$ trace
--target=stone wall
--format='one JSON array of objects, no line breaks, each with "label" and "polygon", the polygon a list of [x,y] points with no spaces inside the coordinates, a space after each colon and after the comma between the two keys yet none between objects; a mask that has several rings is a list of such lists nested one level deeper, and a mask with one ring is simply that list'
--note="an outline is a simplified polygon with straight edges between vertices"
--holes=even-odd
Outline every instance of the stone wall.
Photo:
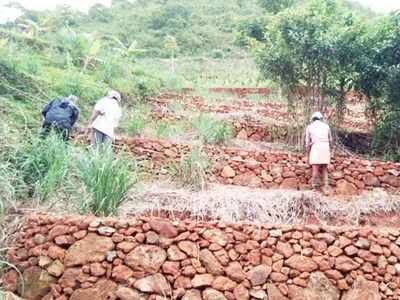
[{"label": "stone wall", "polygon": [[[21,271],[25,280],[24,291],[18,291],[26,299],[90,300],[121,299],[183,299],[228,300],[267,299],[275,300],[292,299],[302,300],[400,299],[400,233],[399,229],[345,228],[323,227],[312,225],[297,226],[277,225],[227,224],[219,222],[196,222],[188,220],[170,221],[166,219],[133,218],[124,220],[109,218],[100,219],[93,217],[56,217],[45,215],[30,215],[22,226],[19,237],[7,255],[7,259]],[[3,276],[3,287],[14,292],[18,290],[18,274],[12,270]]]},{"label": "stone wall", "polygon": [[[245,151],[241,149],[206,145],[203,149],[208,155],[213,164],[209,176],[210,181],[245,186],[267,188],[278,188],[306,190],[310,188],[311,170],[304,155],[287,152],[265,151],[257,150]],[[400,191],[400,163],[363,160],[349,156],[336,155],[332,160],[330,168],[330,184],[334,192],[341,195],[354,195],[366,190],[370,190],[374,188],[384,188],[389,191]],[[173,161],[178,161],[182,156],[190,151],[190,146],[186,144],[177,144],[166,141],[134,138],[117,138],[116,143],[117,148],[123,147],[135,155],[149,157],[157,167]]]}]

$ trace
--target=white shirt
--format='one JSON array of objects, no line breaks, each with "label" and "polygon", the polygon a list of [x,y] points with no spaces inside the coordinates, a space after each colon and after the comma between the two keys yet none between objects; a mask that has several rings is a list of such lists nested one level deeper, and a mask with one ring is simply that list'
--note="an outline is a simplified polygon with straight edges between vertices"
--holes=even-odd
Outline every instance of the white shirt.
[{"label": "white shirt", "polygon": [[306,147],[307,147],[316,143],[321,143],[330,142],[331,140],[331,134],[329,125],[319,120],[316,120],[309,125],[306,130]]},{"label": "white shirt", "polygon": [[114,130],[118,125],[119,121],[121,117],[121,109],[118,101],[113,98],[106,97],[99,100],[93,109],[103,114],[97,116],[93,123],[91,127],[103,133],[112,138],[114,137]]}]

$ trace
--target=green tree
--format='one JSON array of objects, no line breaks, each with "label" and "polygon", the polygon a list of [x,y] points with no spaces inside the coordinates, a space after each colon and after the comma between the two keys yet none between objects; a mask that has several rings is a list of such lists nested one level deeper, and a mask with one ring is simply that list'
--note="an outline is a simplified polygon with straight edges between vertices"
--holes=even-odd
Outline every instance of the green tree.
[{"label": "green tree", "polygon": [[295,104],[294,100],[300,100],[300,106],[304,108],[304,116],[307,121],[311,110],[323,110],[326,105],[328,96],[338,97],[345,94],[347,90],[351,89],[351,84],[354,73],[354,64],[363,48],[358,46],[358,40],[363,32],[363,24],[359,21],[355,22],[352,16],[334,1],[330,0],[307,0],[303,6],[288,9],[270,18],[265,30],[265,42],[260,43],[256,53],[259,66],[264,76],[277,82],[288,95],[291,104]]}]

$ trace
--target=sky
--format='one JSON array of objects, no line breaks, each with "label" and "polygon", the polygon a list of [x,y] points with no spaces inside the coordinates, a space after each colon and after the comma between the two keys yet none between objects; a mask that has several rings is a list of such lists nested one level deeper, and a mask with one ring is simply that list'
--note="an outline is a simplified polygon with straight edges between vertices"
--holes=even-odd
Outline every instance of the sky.
[{"label": "sky", "polygon": [[[93,4],[100,3],[106,5],[110,5],[112,0],[14,0],[29,9],[39,10],[48,9],[53,9],[60,5],[68,5],[76,9],[83,11],[87,11]],[[393,10],[400,10],[400,0],[350,0],[353,1],[358,2],[373,9],[374,10],[380,12],[389,12]],[[11,0],[0,0],[0,23],[2,23],[13,20],[21,14],[18,10],[5,7],[3,5],[7,4]],[[223,0],[216,0],[221,1]]]}]

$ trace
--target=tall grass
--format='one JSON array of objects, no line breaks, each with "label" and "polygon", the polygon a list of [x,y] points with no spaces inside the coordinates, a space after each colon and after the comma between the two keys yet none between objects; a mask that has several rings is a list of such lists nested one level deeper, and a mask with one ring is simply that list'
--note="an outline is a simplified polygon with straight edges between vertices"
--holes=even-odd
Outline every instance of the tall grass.
[{"label": "tall grass", "polygon": [[103,216],[116,215],[118,207],[124,202],[133,183],[137,181],[137,165],[125,158],[123,154],[119,154],[119,156],[115,156],[111,147],[101,147],[93,152],[89,152],[82,154],[77,166],[80,179],[81,179],[88,194],[87,200],[83,198],[80,206],[82,212],[89,212]]},{"label": "tall grass", "polygon": [[66,178],[66,176],[71,165],[71,148],[61,138],[56,135],[51,135],[43,139],[37,136],[31,136],[19,150],[18,157],[16,157],[17,166],[22,172],[24,182],[31,187],[31,194],[38,196],[41,201],[47,200],[50,194],[58,189]]},{"label": "tall grass", "polygon": [[233,130],[231,124],[225,121],[221,120],[217,120],[205,114],[201,114],[193,120],[192,125],[196,130],[200,138],[203,143],[212,144],[226,144],[233,136]]},{"label": "tall grass", "polygon": [[196,147],[191,148],[190,152],[186,155],[181,157],[179,164],[173,168],[174,174],[177,179],[181,182],[183,186],[189,187],[195,190],[204,190],[207,184],[207,172],[210,166],[210,162],[209,158],[205,152],[203,152],[201,147],[196,146]]},{"label": "tall grass", "polygon": [[128,133],[134,135],[138,135],[142,134],[148,123],[149,116],[151,109],[147,104],[139,102],[135,105],[130,114],[129,118],[130,119],[125,121],[126,124],[128,129]]}]

